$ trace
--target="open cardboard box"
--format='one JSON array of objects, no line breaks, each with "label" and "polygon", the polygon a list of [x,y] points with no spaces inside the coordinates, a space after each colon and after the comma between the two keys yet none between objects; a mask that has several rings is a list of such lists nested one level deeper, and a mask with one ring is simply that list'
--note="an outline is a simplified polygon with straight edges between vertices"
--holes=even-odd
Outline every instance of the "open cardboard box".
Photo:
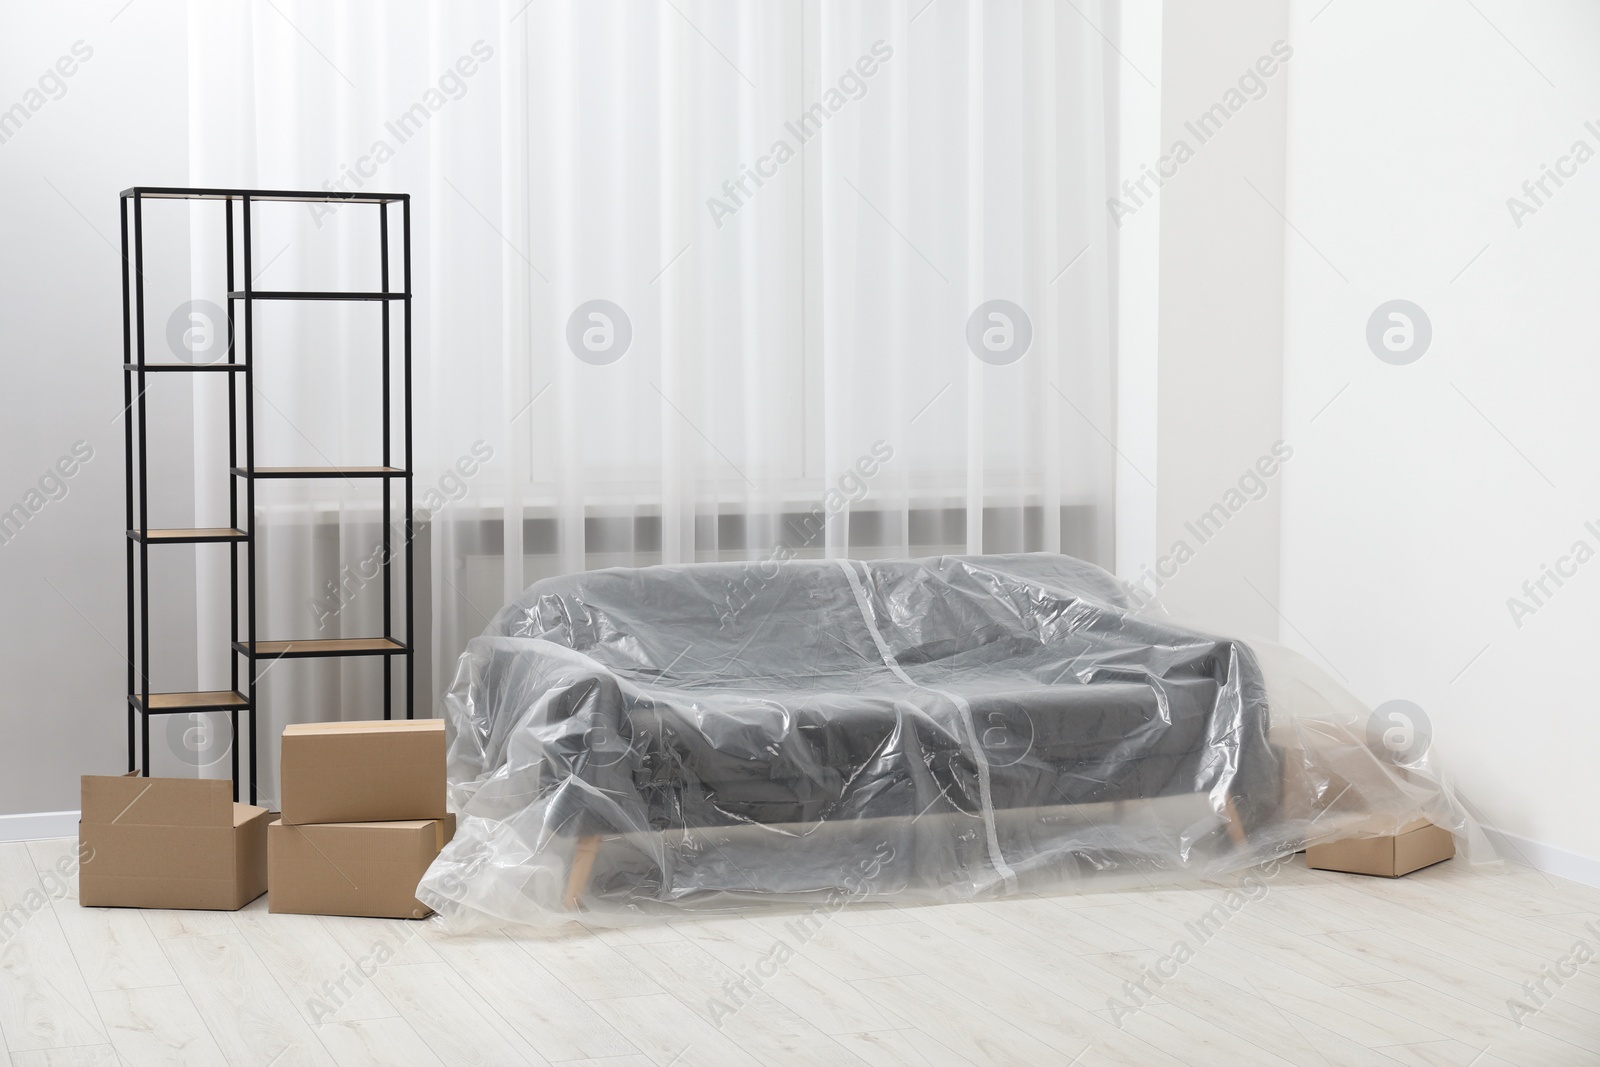
[{"label": "open cardboard box", "polygon": [[99,906],[209,910],[237,910],[267,891],[267,826],[272,814],[267,809],[233,802],[230,780],[153,778],[129,776],[83,776],[81,786],[79,901],[82,906]]}]

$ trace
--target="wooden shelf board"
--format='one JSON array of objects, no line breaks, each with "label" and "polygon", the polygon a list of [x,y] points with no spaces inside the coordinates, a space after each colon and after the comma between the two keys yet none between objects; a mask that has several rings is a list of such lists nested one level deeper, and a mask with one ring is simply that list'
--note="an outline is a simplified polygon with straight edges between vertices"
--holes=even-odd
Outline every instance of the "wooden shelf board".
[{"label": "wooden shelf board", "polygon": [[237,291],[228,293],[229,299],[244,300],[326,301],[352,300],[357,301],[384,301],[409,299],[409,294],[400,292],[364,291],[278,291],[269,290],[249,292]]},{"label": "wooden shelf board", "polygon": [[[387,638],[337,638],[333,639],[307,639],[283,641],[257,641],[256,646],[256,658],[305,658],[392,654],[406,652],[406,647],[403,643]],[[234,648],[248,655],[249,648],[246,642],[237,642]]]},{"label": "wooden shelf board", "polygon": [[142,368],[136,363],[124,363],[125,370],[135,372],[142,370],[146,372],[242,372],[247,369],[244,363],[209,363],[201,364],[187,363],[162,362],[144,364]]},{"label": "wooden shelf board", "polygon": [[337,467],[331,466],[257,466],[253,468],[234,467],[234,473],[239,476],[261,478],[338,478],[357,477],[366,478],[403,477],[406,473],[404,468],[362,465]]},{"label": "wooden shelf board", "polygon": [[235,528],[170,528],[149,530],[147,537],[141,536],[140,531],[129,531],[129,536],[136,541],[146,540],[150,543],[195,543],[218,542],[242,542],[248,540],[249,535],[246,531]]},{"label": "wooden shelf board", "polygon": [[[150,693],[150,708],[151,712],[193,710],[220,710],[249,707],[247,698],[237,692],[226,690],[219,691]],[[140,695],[135,693],[132,698],[135,704],[143,704]]]},{"label": "wooden shelf board", "polygon": [[360,203],[373,204],[401,202],[409,199],[409,193],[359,193],[355,192],[163,187],[137,186],[123,190],[120,195],[125,198],[136,196],[148,199],[242,200],[247,197],[253,202]]}]

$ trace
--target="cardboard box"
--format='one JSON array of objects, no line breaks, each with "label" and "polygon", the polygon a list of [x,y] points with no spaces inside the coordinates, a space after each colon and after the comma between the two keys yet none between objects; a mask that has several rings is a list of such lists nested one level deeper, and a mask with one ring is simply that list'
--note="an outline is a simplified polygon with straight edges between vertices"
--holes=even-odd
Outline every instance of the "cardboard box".
[{"label": "cardboard box", "polygon": [[415,899],[416,886],[435,857],[453,835],[456,820],[452,814],[443,819],[381,822],[289,825],[275,820],[268,830],[271,887],[269,912],[399,918],[425,918],[432,910]]},{"label": "cardboard box", "polygon": [[1451,858],[1454,854],[1454,841],[1450,832],[1420,819],[1403,827],[1395,834],[1358,837],[1310,846],[1306,849],[1306,863],[1310,868],[1387,877],[1398,877]]},{"label": "cardboard box", "polygon": [[83,776],[81,786],[79,900],[82,905],[174,909],[237,910],[267,891],[267,827],[272,815],[267,809],[233,802],[231,781],[221,780]]},{"label": "cardboard box", "polygon": [[280,776],[283,823],[290,824],[433,820],[445,818],[445,733],[443,720],[386,720],[301,724],[287,726],[282,737]]}]

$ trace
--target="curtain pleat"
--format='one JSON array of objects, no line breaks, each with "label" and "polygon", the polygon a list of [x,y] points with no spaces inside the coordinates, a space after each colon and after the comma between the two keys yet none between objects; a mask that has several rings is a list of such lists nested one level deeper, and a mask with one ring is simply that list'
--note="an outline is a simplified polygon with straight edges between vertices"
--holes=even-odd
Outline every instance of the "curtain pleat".
[{"label": "curtain pleat", "polygon": [[[357,9],[290,0],[192,0],[190,176],[194,184],[408,191],[413,195],[419,600],[427,617],[421,713],[431,712],[465,644],[503,603],[541,576],[591,567],[788,556],[876,557],[963,551],[1065,551],[1109,564],[1113,468],[1104,176],[1106,147],[1099,4],[824,0],[798,5],[729,0],[415,0]],[[283,307],[257,325],[259,462],[369,462],[377,432],[370,313]],[[370,634],[382,626],[381,593],[371,582],[341,593],[341,582],[382,536],[374,492],[333,482],[276,488],[263,513],[261,638]],[[319,220],[304,209],[258,213],[257,264],[274,255],[263,288],[373,284],[371,210],[350,204]],[[273,720],[371,716],[382,682],[372,663],[284,664],[268,672]],[[1021,309],[1030,343],[1021,354],[973,346],[973,320],[995,300]],[[200,204],[190,230],[193,289],[217,271],[221,213]],[[201,566],[202,628],[226,631],[226,563]],[[224,473],[196,461],[196,495],[204,510],[226,505]],[[196,455],[226,410],[197,383]],[[201,677],[226,684],[226,657],[211,656]]]}]

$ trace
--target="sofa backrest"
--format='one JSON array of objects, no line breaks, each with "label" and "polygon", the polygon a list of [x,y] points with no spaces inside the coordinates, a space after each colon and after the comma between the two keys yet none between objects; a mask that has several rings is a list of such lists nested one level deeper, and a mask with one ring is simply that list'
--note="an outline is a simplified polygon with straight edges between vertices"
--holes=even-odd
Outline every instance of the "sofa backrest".
[{"label": "sofa backrest", "polygon": [[1090,629],[1092,619],[1122,620],[1127,610],[1124,593],[1114,578],[1089,564],[1065,556],[1036,554],[851,562],[857,582],[853,584],[837,560],[766,561],[608,569],[541,580],[498,615],[489,632],[510,637],[540,638],[589,655],[609,668],[636,675],[657,673],[678,683],[698,677],[758,676],[772,683],[790,674],[812,686],[835,675],[841,683],[883,660],[861,604],[893,657],[908,663],[924,662],[996,642],[1045,640],[1056,623],[1075,631]]}]

